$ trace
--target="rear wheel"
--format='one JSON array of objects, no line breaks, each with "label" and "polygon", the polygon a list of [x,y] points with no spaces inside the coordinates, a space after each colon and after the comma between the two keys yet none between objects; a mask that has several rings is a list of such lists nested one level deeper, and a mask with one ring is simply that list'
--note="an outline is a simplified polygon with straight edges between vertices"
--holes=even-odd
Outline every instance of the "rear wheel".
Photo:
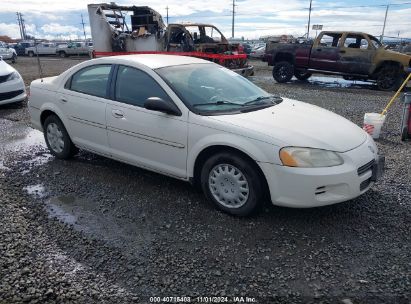
[{"label": "rear wheel", "polygon": [[63,51],[60,51],[62,52],[59,52],[59,56],[62,58],[64,58],[68,55]]},{"label": "rear wheel", "polygon": [[30,51],[29,50],[28,55],[29,57],[33,57],[34,56],[34,52]]},{"label": "rear wheel", "polygon": [[377,83],[378,89],[384,91],[391,91],[396,90],[399,88],[401,80],[401,75],[400,70],[397,66],[391,65],[387,65],[383,67],[382,67],[378,74],[376,81]]},{"label": "rear wheel", "polygon": [[11,60],[12,63],[16,63],[17,57],[16,53],[15,55],[14,53]]},{"label": "rear wheel", "polygon": [[201,172],[201,186],[207,198],[214,203],[217,208],[232,215],[241,216],[247,216],[257,209],[261,202],[263,191],[261,179],[254,165],[248,160],[240,156],[230,153],[224,152],[211,156],[205,163]]},{"label": "rear wheel", "polygon": [[289,62],[285,61],[281,61],[281,62],[276,63],[273,68],[273,78],[279,83],[284,83],[289,81],[292,79],[294,71],[293,65]]},{"label": "rear wheel", "polygon": [[311,77],[312,75],[312,73],[311,73],[306,70],[300,70],[296,69],[294,72],[294,75],[298,80],[305,81]]},{"label": "rear wheel", "polygon": [[61,121],[58,117],[54,115],[49,115],[46,119],[43,126],[45,139],[47,145],[51,153],[55,156],[60,159],[67,159],[75,155],[78,151],[77,147],[75,147],[68,134],[66,129]]}]

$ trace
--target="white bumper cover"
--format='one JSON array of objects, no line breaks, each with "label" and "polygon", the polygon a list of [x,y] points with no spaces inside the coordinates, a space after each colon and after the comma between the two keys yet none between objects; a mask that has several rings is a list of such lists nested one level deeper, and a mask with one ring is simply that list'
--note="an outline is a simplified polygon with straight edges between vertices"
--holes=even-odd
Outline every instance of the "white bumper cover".
[{"label": "white bumper cover", "polygon": [[320,168],[295,168],[272,164],[264,163],[258,163],[266,177],[269,186],[272,203],[276,205],[288,207],[303,208],[315,207],[333,204],[349,200],[355,198],[369,190],[375,179],[372,172],[381,174],[381,169],[384,159],[378,156],[375,144],[371,138],[367,136],[367,140],[360,146],[350,151],[338,154],[344,159],[344,164],[339,166]]}]

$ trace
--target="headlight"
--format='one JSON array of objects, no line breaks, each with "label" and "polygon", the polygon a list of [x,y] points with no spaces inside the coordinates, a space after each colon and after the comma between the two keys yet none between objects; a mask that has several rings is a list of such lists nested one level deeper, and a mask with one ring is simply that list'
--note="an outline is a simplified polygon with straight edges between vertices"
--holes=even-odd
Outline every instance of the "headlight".
[{"label": "headlight", "polygon": [[343,159],[335,152],[326,150],[309,148],[297,147],[285,147],[280,150],[280,158],[284,166],[295,167],[303,167],[307,168],[318,167],[329,167],[341,165],[344,163]]},{"label": "headlight", "polygon": [[11,73],[6,80],[7,81],[16,80],[14,79],[19,79],[20,77],[20,75],[15,71]]}]

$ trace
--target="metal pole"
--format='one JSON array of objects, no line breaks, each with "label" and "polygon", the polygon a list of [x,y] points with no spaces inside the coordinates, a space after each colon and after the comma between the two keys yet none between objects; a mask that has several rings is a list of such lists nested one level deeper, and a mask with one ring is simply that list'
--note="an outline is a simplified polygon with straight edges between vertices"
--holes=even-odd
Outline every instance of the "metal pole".
[{"label": "metal pole", "polygon": [[17,15],[17,19],[19,26],[20,33],[22,41],[23,40],[24,40],[22,29],[20,18],[20,16],[18,12],[15,14]]},{"label": "metal pole", "polygon": [[309,39],[310,27],[311,18],[312,4],[312,0],[310,0],[309,14],[308,19],[308,27],[307,36],[307,40]]},{"label": "metal pole", "polygon": [[384,23],[381,36],[380,38],[380,42],[383,43],[383,39],[386,25],[387,17],[388,15],[389,5],[387,5],[386,10],[384,21]]},{"label": "metal pole", "polygon": [[168,26],[169,22],[169,8],[167,5],[166,9],[167,13],[166,17],[167,23]]},{"label": "metal pole", "polygon": [[233,6],[232,9],[232,38],[234,38],[234,23],[235,7],[235,0],[233,0],[232,5]]},{"label": "metal pole", "polygon": [[81,20],[82,22],[81,23],[83,27],[84,39],[86,41],[85,24],[83,20],[83,16],[81,13]]},{"label": "metal pole", "polygon": [[23,39],[26,40],[26,32],[25,25],[24,21],[26,20],[23,19],[23,15],[20,13],[19,12],[20,16],[20,20],[22,25]]}]

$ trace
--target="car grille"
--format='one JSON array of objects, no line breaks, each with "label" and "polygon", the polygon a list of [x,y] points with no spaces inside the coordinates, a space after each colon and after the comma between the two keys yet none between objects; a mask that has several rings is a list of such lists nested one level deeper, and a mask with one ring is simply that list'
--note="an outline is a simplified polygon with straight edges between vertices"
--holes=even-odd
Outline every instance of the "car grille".
[{"label": "car grille", "polygon": [[25,91],[21,90],[17,90],[19,91],[13,91],[4,93],[0,93],[0,101],[1,101],[13,98],[23,93]]},{"label": "car grille", "polygon": [[7,78],[12,74],[8,74],[6,75],[0,76],[0,83],[6,82]]},{"label": "car grille", "polygon": [[360,167],[359,167],[357,171],[359,176],[363,175],[364,174],[368,171],[371,170],[375,162],[375,160],[373,160],[364,165]]}]

